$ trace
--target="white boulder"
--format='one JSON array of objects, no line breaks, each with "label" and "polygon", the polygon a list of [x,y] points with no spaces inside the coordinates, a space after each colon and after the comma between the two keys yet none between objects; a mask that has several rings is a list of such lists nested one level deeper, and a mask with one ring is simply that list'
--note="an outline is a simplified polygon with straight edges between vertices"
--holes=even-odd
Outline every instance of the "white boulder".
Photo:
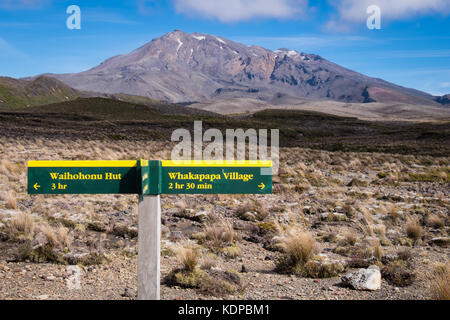
[{"label": "white boulder", "polygon": [[344,285],[349,286],[357,290],[366,290],[373,291],[381,289],[381,275],[380,270],[378,266],[373,265],[365,269],[360,269],[357,271],[347,273],[341,277],[341,280]]}]

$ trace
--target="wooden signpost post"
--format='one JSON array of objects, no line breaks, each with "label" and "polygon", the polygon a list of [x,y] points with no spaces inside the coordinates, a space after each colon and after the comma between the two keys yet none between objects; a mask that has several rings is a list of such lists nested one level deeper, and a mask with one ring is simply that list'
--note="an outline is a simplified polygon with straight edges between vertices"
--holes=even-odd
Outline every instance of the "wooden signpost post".
[{"label": "wooden signpost post", "polygon": [[160,194],[268,194],[272,193],[271,161],[186,161],[133,160],[129,161],[28,161],[28,194],[139,194],[138,259],[138,300],[158,300],[160,296],[160,245],[161,215]]}]

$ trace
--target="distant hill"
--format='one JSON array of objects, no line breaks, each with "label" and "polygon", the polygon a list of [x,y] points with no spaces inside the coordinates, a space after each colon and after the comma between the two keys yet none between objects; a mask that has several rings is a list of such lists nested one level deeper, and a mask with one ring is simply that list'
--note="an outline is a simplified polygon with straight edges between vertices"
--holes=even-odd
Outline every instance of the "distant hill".
[{"label": "distant hill", "polygon": [[449,105],[450,107],[450,94],[446,94],[448,95],[444,95],[436,98],[436,101],[441,104],[444,105]]},{"label": "distant hill", "polygon": [[[215,113],[191,108],[186,108],[182,105],[171,104],[158,101],[147,97],[143,97],[124,94],[107,94],[76,90],[68,86],[59,80],[45,76],[38,76],[40,77],[25,80],[6,77],[0,77],[0,109],[7,110],[19,110],[32,107],[43,106],[42,110],[51,110],[55,112],[58,107],[60,112],[73,112],[74,110],[94,112],[94,108],[99,108],[96,112],[101,112],[107,110],[113,111],[115,107],[120,106],[126,109],[131,105],[135,105],[146,106],[158,113],[167,114],[184,114],[191,115],[195,114],[208,115],[216,115]],[[83,105],[83,110],[75,108],[80,105]]]},{"label": "distant hill", "polygon": [[13,109],[36,105],[42,105],[51,103],[71,100],[80,97],[81,93],[74,89],[66,85],[60,81],[50,77],[40,76],[31,81],[22,80],[6,77],[0,77],[0,108],[7,109]]},{"label": "distant hill", "polygon": [[394,102],[356,103],[349,103],[327,100],[317,100],[299,99],[295,100],[289,99],[280,99],[269,102],[247,98],[238,98],[234,99],[224,99],[192,104],[188,106],[197,109],[219,113],[225,115],[252,114],[266,109],[283,110],[314,111],[346,117],[356,117],[359,119],[369,120],[434,121],[446,120],[450,119],[450,108],[445,106],[437,105],[426,105],[399,103]]},{"label": "distant hill", "polygon": [[23,112],[45,114],[75,115],[82,117],[91,117],[96,119],[115,120],[153,120],[161,116],[179,115],[196,116],[221,116],[216,113],[169,104],[165,104],[158,102],[154,104],[142,104],[122,101],[117,98],[113,99],[101,97],[89,97],[85,98],[78,98],[73,100],[37,106],[16,109],[17,112]]},{"label": "distant hill", "polygon": [[270,102],[279,95],[295,98],[322,99],[361,103],[376,102],[396,102],[408,104],[438,105],[433,96],[424,92],[399,86],[380,79],[372,78],[340,66],[314,54],[309,54],[284,48],[273,51],[257,46],[249,46],[220,37],[207,34],[196,33],[188,34],[178,29],[150,42],[128,54],[115,56],[88,71],[72,74],[49,74],[76,89],[113,94],[122,93],[150,97],[157,100],[173,102],[199,102],[235,98],[251,98]]}]

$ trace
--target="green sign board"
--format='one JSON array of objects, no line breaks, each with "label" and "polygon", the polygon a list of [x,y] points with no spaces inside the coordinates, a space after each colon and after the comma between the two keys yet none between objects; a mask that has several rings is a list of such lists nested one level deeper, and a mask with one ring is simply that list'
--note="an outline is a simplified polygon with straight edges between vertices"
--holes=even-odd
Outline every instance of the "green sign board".
[{"label": "green sign board", "polygon": [[28,194],[141,194],[141,185],[137,183],[138,179],[138,161],[28,161]]},{"label": "green sign board", "polygon": [[29,161],[28,166],[28,194],[141,194],[145,195],[156,194],[267,194],[272,193],[271,161],[184,161],[135,160],[131,161]]},{"label": "green sign board", "polygon": [[263,175],[261,169],[266,168],[271,169],[271,161],[162,161],[161,176],[161,194],[265,194],[272,193],[272,175]]}]

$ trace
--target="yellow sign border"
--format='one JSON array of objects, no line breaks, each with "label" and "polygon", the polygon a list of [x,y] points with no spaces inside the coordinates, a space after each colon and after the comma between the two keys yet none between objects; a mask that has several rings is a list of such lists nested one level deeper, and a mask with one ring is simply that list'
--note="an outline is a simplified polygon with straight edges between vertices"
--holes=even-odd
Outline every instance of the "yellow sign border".
[{"label": "yellow sign border", "polygon": [[272,167],[272,161],[268,160],[222,160],[218,161],[212,160],[162,160],[162,167]]},{"label": "yellow sign border", "polygon": [[[272,161],[268,160],[222,160],[218,161],[212,160],[161,160],[162,167],[272,167]],[[81,167],[79,168],[88,167],[136,167],[138,162],[134,160],[78,160],[50,161],[46,160],[42,161],[28,161],[28,167]],[[141,165],[144,166],[148,165],[148,160],[141,160]]]},{"label": "yellow sign border", "polygon": [[69,161],[28,161],[28,167],[81,167],[79,168],[86,167],[137,167],[137,160],[118,160],[120,161],[114,160],[77,160],[73,161],[67,160]]}]

